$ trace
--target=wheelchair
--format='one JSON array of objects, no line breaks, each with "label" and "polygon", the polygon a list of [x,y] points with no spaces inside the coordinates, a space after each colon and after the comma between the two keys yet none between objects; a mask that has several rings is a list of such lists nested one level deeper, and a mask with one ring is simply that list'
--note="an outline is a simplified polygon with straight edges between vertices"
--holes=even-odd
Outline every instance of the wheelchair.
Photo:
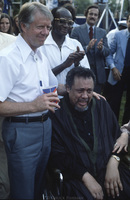
[{"label": "wheelchair", "polygon": [[64,199],[62,195],[63,187],[63,176],[60,170],[58,169],[50,169],[52,170],[47,170],[46,177],[46,185],[44,191],[42,195],[42,199],[45,200],[62,200]]}]

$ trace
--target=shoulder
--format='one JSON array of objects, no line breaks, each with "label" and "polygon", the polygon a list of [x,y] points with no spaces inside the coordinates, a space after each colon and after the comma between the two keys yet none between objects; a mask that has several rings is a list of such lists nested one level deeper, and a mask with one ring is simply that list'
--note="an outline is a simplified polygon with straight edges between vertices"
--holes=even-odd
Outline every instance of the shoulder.
[{"label": "shoulder", "polygon": [[67,36],[66,39],[68,43],[74,45],[74,46],[81,45],[81,44],[77,39],[71,38]]},{"label": "shoulder", "polygon": [[102,33],[106,34],[106,30],[102,28],[98,27],[96,27],[96,31]]},{"label": "shoulder", "polygon": [[0,50],[4,49],[5,48],[11,44],[16,40],[16,36],[15,36],[8,34],[4,33],[0,33]]},{"label": "shoulder", "polygon": [[96,99],[98,98],[93,97],[93,102],[95,102],[95,105],[100,108],[103,108],[105,112],[106,109],[110,109],[110,107],[108,103],[104,98],[100,97],[100,100]]},{"label": "shoulder", "polygon": [[81,24],[83,25],[80,25],[76,27],[75,27],[71,30],[76,31],[81,31],[83,29],[87,28],[86,24]]}]

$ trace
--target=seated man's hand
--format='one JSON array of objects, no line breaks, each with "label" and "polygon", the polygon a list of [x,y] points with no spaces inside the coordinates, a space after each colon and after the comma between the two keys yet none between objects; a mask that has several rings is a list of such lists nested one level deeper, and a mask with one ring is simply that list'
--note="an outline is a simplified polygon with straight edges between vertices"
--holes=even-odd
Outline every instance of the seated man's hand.
[{"label": "seated man's hand", "polygon": [[108,163],[106,172],[105,181],[105,186],[108,196],[111,196],[111,194],[114,199],[116,197],[114,196],[119,196],[119,190],[123,190],[123,187],[121,182],[119,173],[118,168],[119,162],[113,157],[111,157]]},{"label": "seated man's hand", "polygon": [[87,172],[83,175],[82,180],[84,184],[90,192],[93,197],[97,200],[103,200],[103,196],[104,196],[102,188],[99,183],[95,180],[93,176],[91,176],[91,174]]}]

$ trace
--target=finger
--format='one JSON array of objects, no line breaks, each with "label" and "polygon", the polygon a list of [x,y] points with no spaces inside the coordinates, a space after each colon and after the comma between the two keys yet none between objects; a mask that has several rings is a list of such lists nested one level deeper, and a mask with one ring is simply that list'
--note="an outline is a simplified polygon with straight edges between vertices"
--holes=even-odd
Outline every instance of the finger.
[{"label": "finger", "polygon": [[114,187],[115,193],[118,197],[119,195],[119,191],[118,186],[116,180],[114,183]]},{"label": "finger", "polygon": [[103,197],[102,193],[97,193],[96,195],[96,199],[98,200],[102,200],[103,198]]},{"label": "finger", "polygon": [[110,194],[110,188],[106,188],[107,195],[110,196],[111,192]]},{"label": "finger", "polygon": [[128,146],[127,144],[124,148],[125,151],[128,152],[127,148]]},{"label": "finger", "polygon": [[120,180],[118,181],[118,185],[121,191],[123,191],[123,186]]},{"label": "finger", "polygon": [[119,146],[121,147],[117,147],[119,148],[117,152],[118,153],[120,153],[123,147],[124,146]]},{"label": "finger", "polygon": [[113,152],[115,152],[118,148],[118,146],[117,141],[114,145],[114,147]]},{"label": "finger", "polygon": [[105,185],[106,191],[108,195],[109,197],[110,195],[110,191],[109,184],[105,182]]},{"label": "finger", "polygon": [[111,194],[113,198],[115,198],[115,194],[114,187],[113,183],[110,183],[110,194]]},{"label": "finger", "polygon": [[110,189],[110,194],[114,199],[115,197],[115,193],[114,189]]},{"label": "finger", "polygon": [[46,95],[48,97],[58,97],[58,94],[54,92],[49,92],[51,93],[46,93],[42,95]]},{"label": "finger", "polygon": [[59,104],[58,104],[54,102],[50,102],[49,104],[49,108],[55,108],[53,109],[58,108],[59,109],[60,108]]},{"label": "finger", "polygon": [[81,51],[80,50],[79,46],[77,46],[77,52]]}]

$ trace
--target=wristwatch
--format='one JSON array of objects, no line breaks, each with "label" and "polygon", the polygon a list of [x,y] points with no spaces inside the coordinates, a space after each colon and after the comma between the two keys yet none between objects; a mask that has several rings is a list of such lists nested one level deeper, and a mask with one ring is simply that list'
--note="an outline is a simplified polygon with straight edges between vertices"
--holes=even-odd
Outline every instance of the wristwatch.
[{"label": "wristwatch", "polygon": [[114,157],[119,163],[120,161],[120,157],[116,156],[117,155],[112,155],[113,159]]}]

